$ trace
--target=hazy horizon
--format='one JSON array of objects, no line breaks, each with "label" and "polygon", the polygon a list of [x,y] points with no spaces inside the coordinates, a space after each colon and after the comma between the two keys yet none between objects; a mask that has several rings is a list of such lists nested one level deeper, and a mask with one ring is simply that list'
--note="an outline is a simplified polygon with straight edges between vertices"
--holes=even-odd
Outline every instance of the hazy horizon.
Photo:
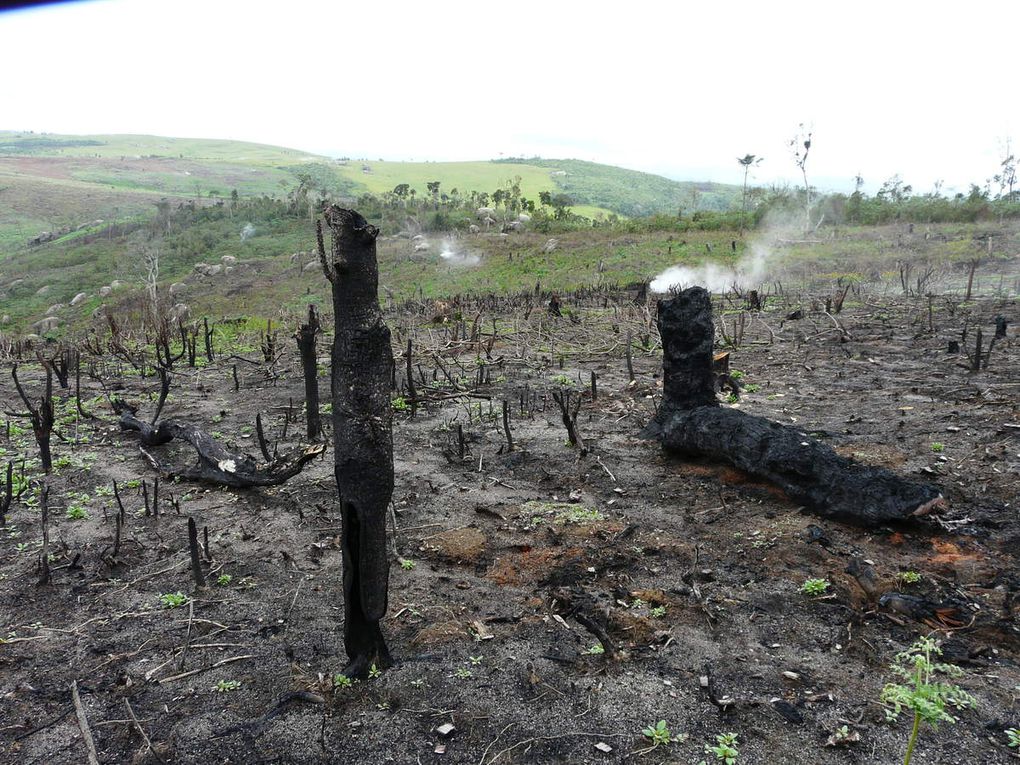
[{"label": "hazy horizon", "polygon": [[522,3],[509,12],[458,1],[431,8],[379,2],[370,9],[327,7],[296,0],[285,8],[188,1],[159,7],[133,0],[100,0],[0,13],[0,67],[18,74],[0,83],[0,121],[13,130],[78,134],[138,134],[229,139],[277,145],[317,154],[400,161],[466,161],[514,156],[583,159],[687,180],[741,183],[737,157],[751,152],[765,158],[752,177],[752,183],[801,182],[787,143],[802,123],[814,132],[808,179],[820,189],[849,191],[858,172],[872,191],[895,173],[923,193],[941,179],[948,194],[992,177],[1020,120],[1020,105],[1008,96],[1011,53],[1006,45],[987,46],[989,26],[1007,28],[1020,18],[1020,9],[978,2],[965,16],[918,3],[860,3],[853,13],[830,18],[815,5],[793,1],[767,8],[745,2],[721,8],[685,8],[638,4],[630,15],[603,15],[583,5]]}]

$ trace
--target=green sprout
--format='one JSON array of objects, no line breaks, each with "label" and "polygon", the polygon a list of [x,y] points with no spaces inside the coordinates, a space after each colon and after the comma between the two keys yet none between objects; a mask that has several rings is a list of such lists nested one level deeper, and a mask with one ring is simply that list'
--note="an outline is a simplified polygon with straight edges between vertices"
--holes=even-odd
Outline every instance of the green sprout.
[{"label": "green sprout", "polygon": [[183,605],[188,602],[188,597],[180,591],[177,592],[161,594],[159,597],[161,604],[167,608],[175,608]]},{"label": "green sprout", "polygon": [[219,692],[228,692],[236,690],[241,687],[241,682],[236,680],[219,680],[212,690]]},{"label": "green sprout", "polygon": [[350,689],[353,685],[357,683],[357,679],[353,679],[350,677],[341,673],[338,673],[333,676],[332,680],[333,686],[335,691]]},{"label": "green sprout", "polygon": [[402,412],[410,410],[410,406],[404,397],[397,397],[392,400],[391,404],[393,411],[398,412]]},{"label": "green sprout", "polygon": [[829,580],[818,578],[809,578],[800,586],[800,591],[805,594],[814,597],[824,594],[830,586]]},{"label": "green sprout", "polygon": [[218,576],[216,580],[216,584],[220,586],[228,586],[231,582],[233,578],[230,574],[225,573]]},{"label": "green sprout", "polygon": [[368,675],[370,679],[375,679],[379,678],[382,674],[382,670],[374,663],[370,666]]},{"label": "green sprout", "polygon": [[930,446],[932,452],[936,453],[940,453],[944,451],[944,444],[940,442],[932,442]]},{"label": "green sprout", "polygon": [[455,672],[455,676],[460,679],[468,679],[473,677],[473,673],[469,669],[463,668],[458,668]]},{"label": "green sprout", "polygon": [[935,681],[935,674],[941,674],[953,678],[961,676],[964,672],[956,666],[933,661],[933,657],[942,655],[940,644],[930,637],[921,637],[906,650],[896,655],[891,671],[901,679],[904,683],[889,683],[883,689],[879,700],[886,705],[886,717],[889,722],[897,721],[904,708],[913,712],[913,724],[904,759],[904,765],[909,765],[911,760],[922,723],[926,723],[936,730],[940,722],[955,723],[958,719],[946,711],[947,705],[957,709],[965,709],[975,705],[976,701],[970,694],[952,683]]},{"label": "green sprout", "polygon": [[601,642],[596,642],[595,644],[585,650],[584,654],[585,653],[589,655],[601,655],[605,653],[605,648]]},{"label": "green sprout", "polygon": [[469,659],[472,666],[478,666],[482,664],[485,656],[469,656]]},{"label": "green sprout", "polygon": [[1005,731],[1008,742],[1008,747],[1020,749],[1020,728],[1010,728]]},{"label": "green sprout", "polygon": [[66,517],[71,520],[83,520],[88,518],[89,516],[86,508],[79,504],[75,504],[68,507],[65,512]]},{"label": "green sprout", "polygon": [[705,752],[709,754],[714,754],[717,759],[725,763],[725,765],[735,765],[740,752],[736,749],[737,739],[737,734],[731,733],[725,733],[716,735],[716,740],[717,744],[715,746],[705,745]]},{"label": "green sprout", "polygon": [[662,605],[651,608],[649,613],[652,617],[657,618],[661,618],[665,616],[667,612],[667,606]]},{"label": "green sprout", "polygon": [[400,564],[401,568],[409,571],[415,569],[416,564],[413,560],[407,559],[401,559]]},{"label": "green sprout", "polygon": [[661,745],[667,745],[671,743],[673,738],[665,720],[661,720],[641,730],[643,735],[652,741],[653,747],[657,747]]},{"label": "green sprout", "polygon": [[918,572],[912,571],[907,571],[898,573],[897,578],[904,584],[910,585],[919,583],[922,577]]}]

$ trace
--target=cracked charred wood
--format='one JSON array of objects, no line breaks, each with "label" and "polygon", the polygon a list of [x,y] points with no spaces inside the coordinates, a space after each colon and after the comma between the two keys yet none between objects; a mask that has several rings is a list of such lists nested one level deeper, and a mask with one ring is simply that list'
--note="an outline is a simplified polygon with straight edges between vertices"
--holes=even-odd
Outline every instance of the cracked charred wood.
[{"label": "cracked charred wood", "polygon": [[193,425],[172,419],[165,419],[153,425],[136,417],[136,410],[124,401],[116,400],[112,403],[122,430],[138,431],[142,447],[161,446],[175,439],[190,443],[197,452],[198,462],[196,466],[182,470],[162,461],[143,448],[143,454],[156,470],[168,476],[205,481],[233,488],[247,488],[278,485],[298,474],[307,462],[320,455],[325,449],[324,444],[314,444],[295,451],[264,464],[260,464],[248,455],[230,451],[211,436]]},{"label": "cracked charred wood", "polygon": [[885,469],[862,465],[837,454],[832,448],[813,439],[800,430],[736,410],[720,407],[715,395],[712,353],[714,335],[709,292],[694,286],[677,294],[674,298],[658,303],[658,324],[663,344],[664,394],[657,416],[645,430],[645,435],[660,438],[666,450],[725,461],[754,476],[763,478],[783,489],[788,496],[819,515],[873,525],[924,514],[944,503],[937,487],[913,482]]},{"label": "cracked charred wood", "polygon": [[365,677],[373,664],[382,667],[392,663],[379,623],[387,611],[389,560],[386,541],[387,512],[394,486],[390,385],[393,360],[389,331],[379,310],[376,241],[379,231],[356,212],[331,205],[324,209],[324,219],[331,232],[330,252],[325,251],[321,223],[317,229],[320,259],[332,289],[335,329],[331,358],[335,475],[341,508],[344,605],[344,641],[349,663],[343,672],[350,677]]}]

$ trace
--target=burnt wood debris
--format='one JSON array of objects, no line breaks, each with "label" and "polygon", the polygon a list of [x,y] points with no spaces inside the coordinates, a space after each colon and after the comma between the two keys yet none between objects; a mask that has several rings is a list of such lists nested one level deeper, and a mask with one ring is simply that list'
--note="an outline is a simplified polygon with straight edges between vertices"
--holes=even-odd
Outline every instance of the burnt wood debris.
[{"label": "burnt wood debris", "polygon": [[659,303],[657,319],[663,346],[664,393],[660,409],[643,434],[660,439],[665,449],[684,454],[723,460],[752,475],[768,480],[815,514],[870,525],[926,514],[944,503],[938,488],[913,482],[883,468],[865,466],[837,454],[832,448],[808,436],[803,430],[729,408],[720,407],[716,397],[716,376],[712,369],[714,332],[710,295],[703,287],[690,287]]},{"label": "burnt wood debris", "polygon": [[394,360],[390,343],[390,331],[384,323],[378,301],[378,271],[375,246],[379,231],[355,211],[330,205],[322,213],[332,237],[329,253],[325,249],[321,220],[317,225],[318,250],[325,276],[331,282],[335,328],[331,358],[333,418],[334,466],[342,517],[342,545],[344,604],[344,640],[349,662],[344,672],[348,677],[366,677],[373,665],[381,669],[392,662],[379,624],[387,609],[389,562],[386,540],[387,513],[394,486],[394,477],[390,388]]},{"label": "burnt wood debris", "polygon": [[[249,455],[229,450],[206,432],[191,424],[175,419],[159,420],[170,386],[170,374],[160,367],[161,392],[155,415],[149,423],[137,417],[137,408],[122,399],[111,399],[111,405],[118,416],[121,430],[137,431],[140,435],[142,454],[155,469],[167,476],[206,481],[233,488],[247,488],[278,485],[299,473],[306,463],[323,453],[325,444],[313,444],[261,464]],[[193,468],[180,469],[160,459],[145,448],[164,445],[175,439],[192,444],[197,453],[198,463]]]}]

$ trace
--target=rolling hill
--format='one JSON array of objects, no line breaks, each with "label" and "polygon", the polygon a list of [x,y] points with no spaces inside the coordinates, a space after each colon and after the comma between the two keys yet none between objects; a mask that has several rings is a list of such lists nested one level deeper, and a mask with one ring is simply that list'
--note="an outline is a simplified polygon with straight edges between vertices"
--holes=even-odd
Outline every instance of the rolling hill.
[{"label": "rolling hill", "polygon": [[655,175],[577,160],[524,159],[465,162],[392,162],[330,158],[286,148],[235,141],[131,135],[74,136],[0,131],[0,255],[17,248],[42,231],[71,230],[96,219],[121,220],[152,215],[154,203],[164,197],[212,200],[229,197],[234,190],[241,196],[284,195],[305,177],[316,189],[351,198],[365,192],[384,193],[405,182],[423,197],[428,182],[439,181],[443,192],[490,192],[519,176],[523,195],[535,200],[541,192],[565,193],[576,202],[571,211],[587,217],[612,214],[632,217],[692,207],[692,188],[696,189],[700,209],[728,209],[739,193],[737,187],[676,182]]}]

